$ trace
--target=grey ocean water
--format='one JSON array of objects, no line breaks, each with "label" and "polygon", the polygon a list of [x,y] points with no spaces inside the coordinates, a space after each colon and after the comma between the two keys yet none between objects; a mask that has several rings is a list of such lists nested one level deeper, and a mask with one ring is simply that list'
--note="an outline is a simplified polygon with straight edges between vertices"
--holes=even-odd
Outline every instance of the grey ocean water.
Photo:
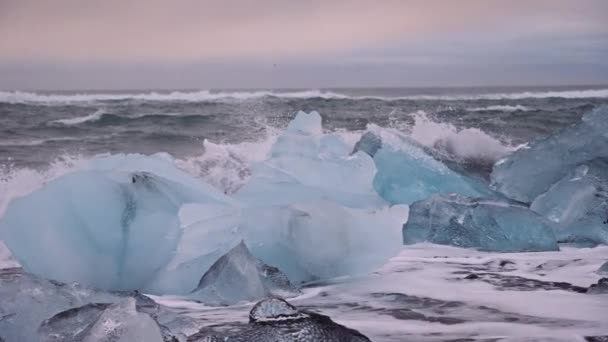
[{"label": "grey ocean water", "polygon": [[595,106],[608,103],[608,87],[566,87],[419,88],[332,89],[314,90],[221,90],[209,91],[175,90],[159,91],[137,90],[121,92],[0,92],[0,163],[5,167],[20,167],[43,168],[60,155],[88,156],[101,153],[135,152],[149,154],[163,151],[180,158],[201,154],[204,139],[220,144],[232,144],[245,141],[254,142],[267,135],[269,129],[284,127],[297,111],[318,111],[323,117],[325,130],[361,131],[370,124],[406,130],[414,126],[416,114],[423,113],[432,121],[452,124],[456,129],[477,128],[505,143],[516,145],[549,134],[578,121],[582,114]]}]

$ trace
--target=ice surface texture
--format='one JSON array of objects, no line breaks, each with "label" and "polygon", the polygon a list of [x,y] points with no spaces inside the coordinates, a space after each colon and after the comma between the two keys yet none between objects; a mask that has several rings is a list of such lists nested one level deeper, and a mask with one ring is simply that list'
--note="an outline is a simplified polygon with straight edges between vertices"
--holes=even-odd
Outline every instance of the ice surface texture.
[{"label": "ice surface texture", "polygon": [[475,199],[453,194],[444,196],[438,195],[416,202],[410,208],[409,219],[403,227],[403,240],[406,245],[425,241],[440,244],[476,248],[482,250],[505,252],[540,251],[558,250],[557,242],[549,221],[525,207],[515,203],[492,199]]},{"label": "ice surface texture", "polygon": [[421,147],[412,142],[404,141],[398,148],[385,144],[374,153],[374,161],[377,168],[377,173],[374,178],[373,183],[375,189],[380,196],[392,204],[410,204],[416,201],[424,199],[434,194],[458,193],[467,196],[482,196],[490,194],[490,190],[485,188],[478,180],[467,177],[452,170],[429,154]]},{"label": "ice surface texture", "polygon": [[547,192],[537,197],[531,205],[531,209],[543,215],[554,223],[558,241],[572,243],[585,246],[589,245],[608,244],[608,159],[594,159],[578,167],[549,188]]},{"label": "ice surface texture", "polygon": [[300,112],[272,147],[270,157],[265,161],[253,166],[251,180],[234,195],[249,206],[276,205],[284,205],[303,201],[330,200],[347,207],[359,208],[380,207],[386,204],[377,194],[372,187],[372,181],[376,171],[373,160],[364,151],[350,155],[350,147],[337,136],[329,134],[322,135],[321,116],[316,112],[306,113]]},{"label": "ice surface texture", "polygon": [[[156,275],[157,270],[168,263],[181,237],[180,223],[177,214],[182,204],[189,202],[217,202],[225,199],[217,191],[203,183],[195,182],[185,174],[178,174],[176,169],[171,180],[158,175],[167,167],[160,159],[150,157],[137,159],[138,169],[145,169],[147,164],[157,163],[153,173],[140,171],[123,171],[117,166],[110,170],[102,170],[109,164],[114,163],[116,158],[94,161],[101,165],[92,170],[75,172],[54,180],[38,191],[13,201],[9,206],[0,224],[0,233],[15,256],[26,270],[46,278],[67,282],[77,281],[103,289],[122,290],[144,288]],[[126,156],[125,161],[135,162]]]},{"label": "ice surface texture", "polygon": [[565,129],[561,132],[539,141],[533,143],[527,148],[522,148],[495,165],[491,176],[494,188],[513,199],[530,203],[538,196],[547,191],[550,187],[579,166],[595,159],[608,159],[608,106],[602,106],[584,115],[580,124]]},{"label": "ice surface texture", "polygon": [[250,327],[244,331],[232,336],[207,336],[205,341],[250,342],[248,341],[271,342],[364,342],[371,341],[356,330],[350,329],[336,323],[326,316],[298,309],[284,300],[273,298],[258,302],[250,312]]},{"label": "ice surface texture", "polygon": [[188,297],[208,304],[227,305],[235,304],[241,301],[247,301],[258,300],[269,297],[280,297],[285,298],[297,296],[300,292],[278,268],[267,265],[254,257],[250,252],[244,242],[241,242],[211,266],[201,279],[197,288]]},{"label": "ice surface texture", "polygon": [[[154,337],[160,329],[156,323],[148,314],[156,310],[156,304],[147,297],[134,293],[110,293],[93,290],[76,284],[65,284],[43,279],[24,272],[18,268],[0,270],[0,338],[9,341],[71,341],[82,341],[94,337],[93,341],[134,341],[140,339],[128,339],[134,336],[147,336],[149,341],[155,341]],[[87,333],[79,328],[88,328]]]}]

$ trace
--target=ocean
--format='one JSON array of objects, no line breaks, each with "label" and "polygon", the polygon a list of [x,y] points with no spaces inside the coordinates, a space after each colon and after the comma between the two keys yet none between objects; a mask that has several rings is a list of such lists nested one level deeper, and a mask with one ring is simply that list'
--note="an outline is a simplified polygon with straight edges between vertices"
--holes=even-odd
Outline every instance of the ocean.
[{"label": "ocean", "polygon": [[[60,176],[75,170],[96,155],[130,153],[147,154],[168,153],[178,168],[231,195],[249,180],[252,165],[266,159],[272,145],[298,111],[321,113],[324,131],[334,133],[353,147],[366,129],[393,131],[409,137],[445,158],[487,178],[494,163],[533,141],[553,134],[580,121],[582,115],[599,106],[608,104],[608,86],[561,86],[549,87],[407,88],[244,90],[179,90],[81,91],[50,92],[0,91],[0,219],[12,199],[28,194]],[[501,254],[422,244],[408,248],[374,273],[345,281],[337,279],[305,288],[304,295],[293,300],[297,306],[329,315],[338,322],[360,331],[376,341],[583,341],[584,336],[608,335],[608,322],[599,318],[608,316],[608,303],[570,290],[555,291],[551,282],[566,282],[583,288],[596,281],[595,271],[607,258],[607,248],[566,248],[559,252]],[[237,326],[247,320],[249,304],[217,308],[164,296],[153,296],[155,300],[183,315],[200,320],[200,325],[189,326],[181,333],[191,337],[212,318],[216,328]],[[505,276],[472,284],[462,281],[461,274],[472,272],[507,272]],[[0,243],[0,264],[5,258],[6,267],[16,265]],[[546,290],[538,291],[532,281],[538,281]],[[509,270],[501,269],[503,260],[509,260]],[[525,280],[518,283],[509,276]]]}]

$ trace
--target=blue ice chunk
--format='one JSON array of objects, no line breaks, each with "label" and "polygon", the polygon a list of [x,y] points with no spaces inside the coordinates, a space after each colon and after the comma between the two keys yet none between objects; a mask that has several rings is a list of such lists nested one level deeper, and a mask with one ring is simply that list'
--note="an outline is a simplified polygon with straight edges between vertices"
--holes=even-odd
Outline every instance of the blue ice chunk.
[{"label": "blue ice chunk", "polygon": [[[96,169],[71,173],[50,182],[40,190],[12,201],[0,223],[0,236],[26,270],[40,276],[65,282],[75,281],[102,289],[121,290],[145,288],[152,280],[159,276],[158,272],[172,259],[182,235],[178,212],[183,203],[197,202],[202,203],[232,202],[226,196],[177,170],[172,170],[154,157],[138,158],[134,161],[119,156],[93,161],[108,168],[96,166]],[[150,172],[131,172],[139,162],[144,170],[154,170],[171,177],[171,181]]]},{"label": "blue ice chunk", "polygon": [[[100,312],[114,303],[119,303],[125,300],[132,301],[138,310],[149,314],[158,313],[156,305],[151,299],[140,294],[131,292],[119,293],[111,293],[98,291],[76,284],[65,284],[40,278],[16,268],[0,270],[0,340],[11,341],[69,341],[70,326],[76,329],[66,319],[73,321],[70,317],[83,319],[96,317],[95,311]],[[91,303],[101,303],[105,305],[95,305]],[[71,328],[73,335],[78,333]],[[82,307],[82,311],[74,308]],[[124,324],[132,324],[124,320]],[[82,341],[83,337],[75,340]]]},{"label": "blue ice chunk", "polygon": [[253,256],[245,244],[243,241],[216,261],[200,280],[199,285],[188,297],[211,305],[232,305],[242,301],[250,301],[273,297],[287,298],[299,295],[300,292],[279,269],[265,264]]},{"label": "blue ice chunk", "polygon": [[551,227],[551,223],[541,216],[521,205],[494,199],[475,199],[454,194],[442,196],[438,195],[413,203],[410,208],[409,219],[403,227],[403,238],[404,244],[409,244],[425,242],[491,251],[503,252],[548,251],[558,250],[557,240]]},{"label": "blue ice chunk", "polygon": [[331,200],[346,206],[358,208],[373,207],[381,207],[386,204],[373,189],[372,182],[376,170],[373,160],[363,152],[350,156],[348,145],[334,135],[322,135],[321,116],[315,112],[307,113],[299,112],[286,130],[272,147],[270,158],[252,167],[252,178],[234,196],[249,206],[284,205],[296,202],[323,200]]},{"label": "blue ice chunk", "polygon": [[462,195],[476,197],[490,195],[490,191],[476,181],[453,171],[445,165],[428,154],[421,148],[413,144],[405,144],[398,150],[386,145],[378,150],[374,156],[377,172],[373,181],[374,188],[380,196],[392,204],[400,203],[409,204],[426,198],[434,194],[458,193]]},{"label": "blue ice chunk", "polygon": [[[198,255],[206,255],[214,251],[219,251],[223,254],[242,239],[247,245],[254,256],[269,265],[277,267],[289,277],[294,283],[368,272],[381,265],[389,258],[397,254],[400,248],[400,228],[405,216],[401,207],[378,209],[352,209],[327,201],[318,201],[276,206],[219,209],[197,204],[185,205],[179,213],[187,232],[192,232],[192,238],[183,239],[172,265],[179,265],[185,260],[191,260]],[[230,233],[219,240],[207,234],[215,229]],[[189,279],[190,289],[195,288],[197,280]],[[228,240],[231,246],[220,245]],[[208,213],[216,211],[216,216]]]},{"label": "blue ice chunk", "polygon": [[555,224],[555,229],[558,241],[583,245],[608,244],[608,160],[596,159],[580,166],[550,187],[548,191],[540,195],[532,202],[531,209],[544,216]]},{"label": "blue ice chunk", "polygon": [[511,155],[495,164],[491,177],[493,187],[513,199],[524,202],[530,203],[538,196],[546,192],[554,184],[571,172],[577,167],[594,159],[608,158],[608,106],[602,106],[584,115],[581,122],[575,126],[567,128],[557,134],[535,142],[528,147],[520,149]]}]

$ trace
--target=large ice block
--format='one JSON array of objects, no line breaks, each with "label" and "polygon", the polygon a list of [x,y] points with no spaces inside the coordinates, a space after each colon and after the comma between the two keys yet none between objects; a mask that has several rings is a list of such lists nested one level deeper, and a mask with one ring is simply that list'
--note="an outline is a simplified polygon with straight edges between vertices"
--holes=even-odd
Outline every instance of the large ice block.
[{"label": "large ice block", "polygon": [[504,252],[547,251],[558,250],[557,241],[549,221],[524,206],[500,200],[490,199],[474,199],[455,194],[444,196],[437,195],[424,200],[413,203],[410,208],[409,219],[403,227],[403,242],[407,244],[426,242],[491,251]]},{"label": "large ice block", "polygon": [[[12,201],[0,223],[0,236],[26,270],[46,278],[67,282],[75,281],[98,288],[115,290],[142,289],[157,276],[157,272],[171,260],[182,235],[178,212],[183,203],[228,203],[232,201],[218,191],[167,165],[155,157],[135,157],[135,162],[128,158],[110,157],[92,161],[98,164],[93,169],[71,173],[50,182],[41,189],[24,197]],[[173,178],[168,179],[150,172],[132,171],[139,163],[144,171],[150,169]]]},{"label": "large ice block", "polygon": [[103,341],[114,342],[129,342],[136,341],[163,342],[162,334],[159,326],[149,315],[137,311],[134,298],[128,298],[111,305],[103,311],[97,320],[89,327],[87,332],[82,340],[84,342],[99,342]]},{"label": "large ice block", "polygon": [[265,264],[252,255],[243,241],[227,253],[216,261],[201,279],[198,286],[188,297],[211,305],[232,305],[242,301],[251,301],[271,297],[289,298],[301,293],[279,269]]},{"label": "large ice block", "polygon": [[385,145],[375,153],[374,159],[377,170],[373,183],[374,187],[380,196],[392,204],[398,203],[409,204],[426,198],[434,194],[458,193],[465,196],[481,196],[490,194],[489,189],[485,189],[479,182],[457,173],[450,169],[445,165],[428,154],[421,148],[413,144],[409,145],[405,141],[399,150]]},{"label": "large ice block", "polygon": [[538,196],[548,190],[554,184],[571,172],[580,165],[595,159],[608,158],[608,106],[602,106],[584,115],[581,122],[575,126],[567,128],[557,134],[535,142],[528,147],[520,149],[511,155],[495,164],[491,177],[493,186],[499,191],[511,198],[520,201],[530,203]]},{"label": "large ice block", "polygon": [[562,179],[550,187],[548,191],[538,196],[531,205],[531,209],[548,218],[554,225],[558,241],[586,245],[608,244],[608,159],[595,159],[577,168]]},{"label": "large ice block", "polygon": [[[243,239],[253,255],[265,263],[279,268],[295,283],[371,271],[396,254],[400,247],[400,227],[406,216],[402,207],[379,209],[357,209],[347,208],[328,201],[296,203],[291,205],[225,209],[209,208],[204,205],[191,204],[183,207],[179,215],[186,226],[185,231],[193,234],[191,238],[184,238],[171,265],[177,268],[185,261],[193,259],[198,255],[207,255],[221,250],[222,254]],[[213,236],[215,230],[231,233],[222,237],[222,242],[229,241],[231,245],[218,247]],[[189,286],[196,287],[197,280],[191,280]],[[216,216],[210,215],[210,211],[223,213]],[[207,241],[198,245],[189,241]]]},{"label": "large ice block", "polygon": [[284,205],[296,202],[313,201],[322,199],[334,201],[345,206],[359,208],[384,206],[385,202],[377,195],[372,186],[372,181],[376,171],[373,160],[366,154],[362,152],[351,155],[348,145],[337,136],[329,134],[322,135],[321,116],[316,112],[307,113],[299,112],[295,118],[273,146],[269,159],[252,166],[252,178],[234,196],[249,206]]}]

